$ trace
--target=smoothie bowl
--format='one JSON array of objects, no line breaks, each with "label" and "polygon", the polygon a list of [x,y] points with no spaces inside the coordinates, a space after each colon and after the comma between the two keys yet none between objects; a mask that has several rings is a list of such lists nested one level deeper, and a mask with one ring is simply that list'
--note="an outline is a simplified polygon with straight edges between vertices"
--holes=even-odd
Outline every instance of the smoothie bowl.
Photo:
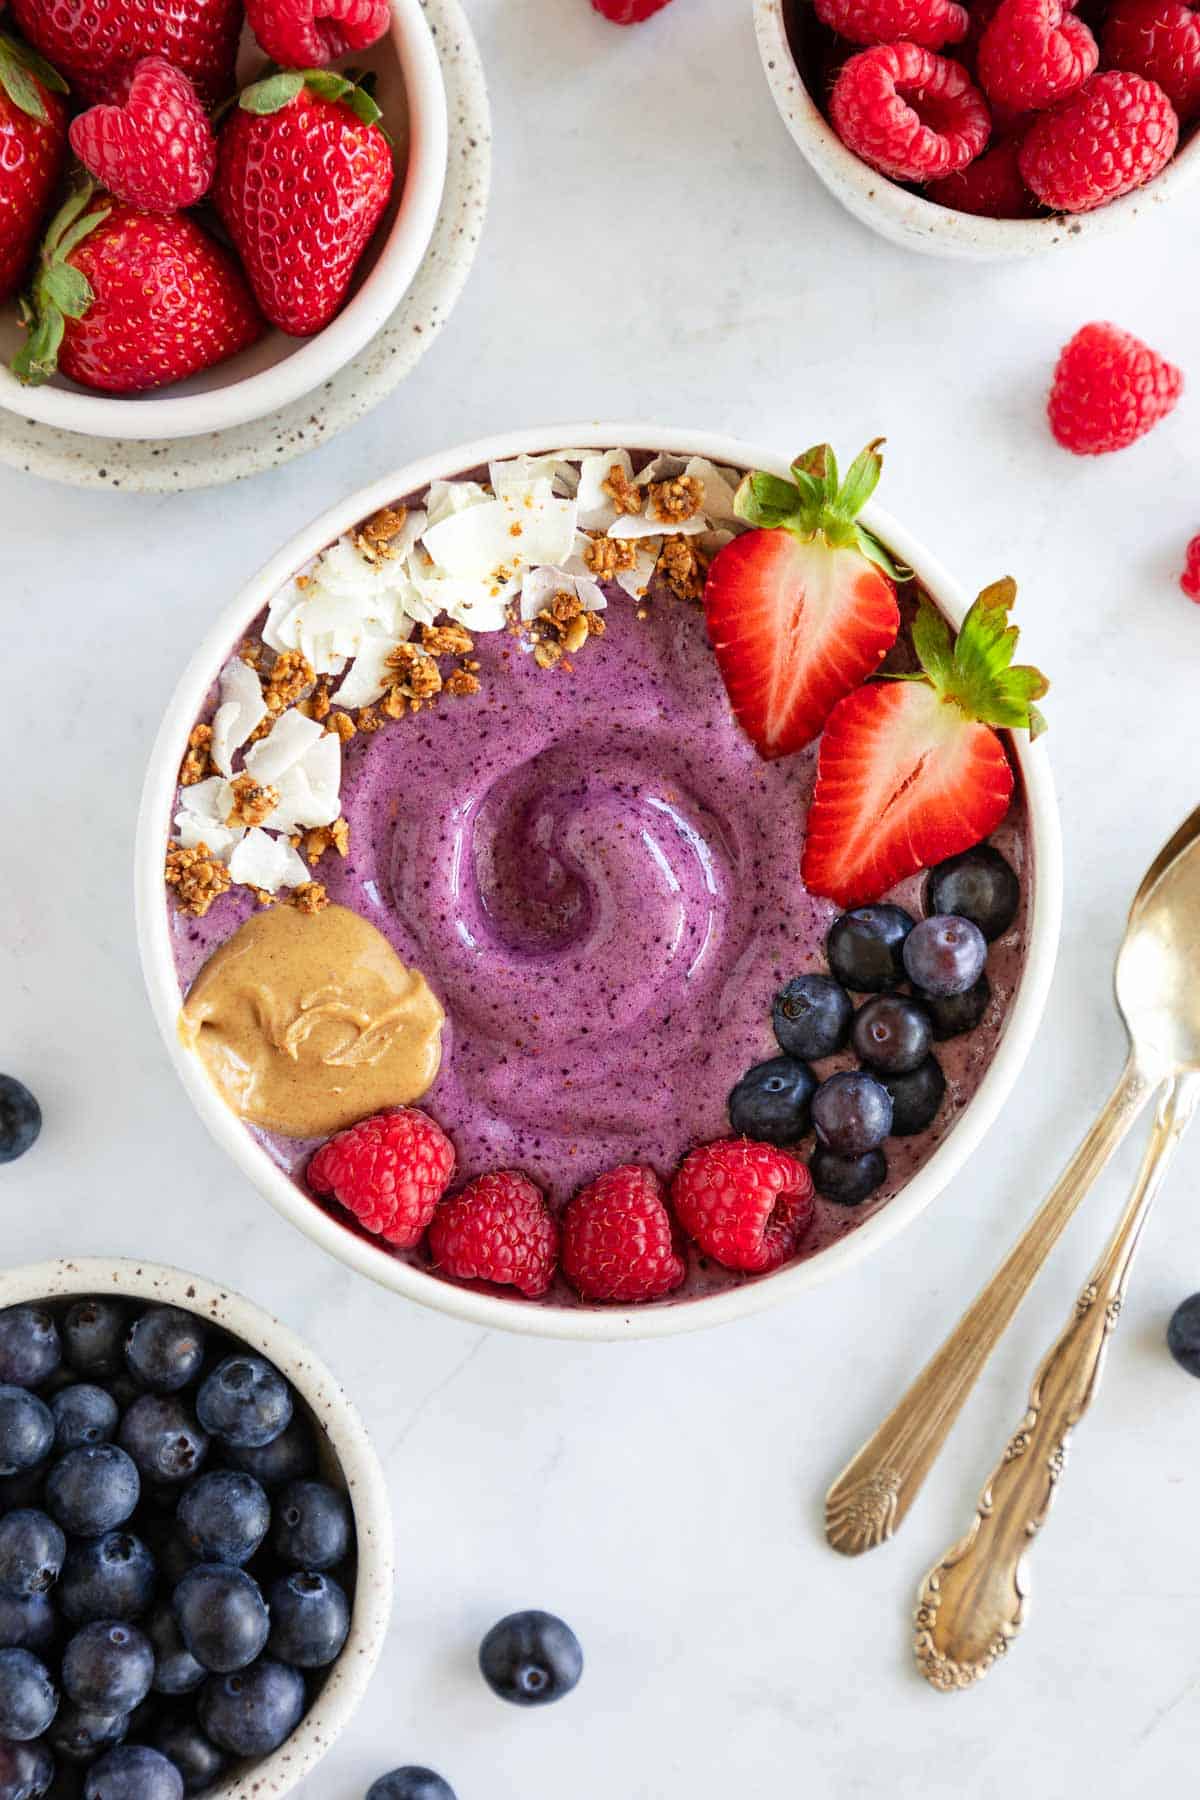
[{"label": "smoothie bowl", "polygon": [[758,1309],[836,1271],[913,1219],[960,1167],[1004,1102],[1040,1020],[1057,943],[1062,888],[1056,807],[1032,701],[1045,684],[1012,662],[1011,583],[988,589],[974,608],[932,559],[868,499],[881,467],[873,445],[840,477],[827,447],[787,460],[708,433],[595,425],[525,433],[463,448],[400,470],[328,512],[264,568],[205,638],[171,702],[146,777],[137,851],[139,937],[149,994],[172,1059],[203,1121],[272,1204],[324,1248],[392,1289],[475,1322],[548,1335],[615,1338],[692,1329]]}]

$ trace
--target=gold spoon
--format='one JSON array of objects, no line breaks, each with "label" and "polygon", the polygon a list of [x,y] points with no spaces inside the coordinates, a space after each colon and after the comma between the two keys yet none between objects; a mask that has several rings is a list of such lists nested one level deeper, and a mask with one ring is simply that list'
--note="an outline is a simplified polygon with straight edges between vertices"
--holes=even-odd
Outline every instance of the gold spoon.
[{"label": "gold spoon", "polygon": [[1174,1063],[1143,1028],[1133,974],[1160,940],[1174,942],[1187,922],[1175,920],[1170,938],[1161,938],[1166,925],[1159,885],[1167,871],[1189,867],[1196,883],[1200,859],[1189,854],[1200,838],[1200,811],[1197,807],[1151,863],[1132,903],[1116,969],[1117,1000],[1131,1037],[1126,1063],[1115,1089],[1056,1184],[1008,1256],[892,1412],[831,1486],[826,1498],[825,1530],[832,1548],[854,1556],[888,1540],[903,1521],[973,1385],[1065,1226]]}]

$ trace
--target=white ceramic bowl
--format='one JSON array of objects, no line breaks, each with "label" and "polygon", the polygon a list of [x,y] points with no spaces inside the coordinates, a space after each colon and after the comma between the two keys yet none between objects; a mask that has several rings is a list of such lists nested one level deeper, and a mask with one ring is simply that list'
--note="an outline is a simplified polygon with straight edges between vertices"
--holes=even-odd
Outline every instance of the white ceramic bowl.
[{"label": "white ceramic bowl", "polygon": [[[975,1096],[924,1166],[885,1207],[819,1254],[761,1279],[695,1300],[631,1309],[541,1305],[482,1294],[440,1280],[345,1228],[299,1191],[222,1101],[199,1060],[182,1046],[176,1027],[182,999],[173,957],[163,870],[177,778],[187,738],[218,670],[270,597],[312,557],[362,517],[431,481],[497,459],[569,446],[603,449],[625,444],[705,456],[720,464],[789,472],[787,457],[721,435],[638,423],[594,422],[514,432],[453,449],[400,468],[335,505],[273,557],[214,621],[180,680],[153,748],[143,793],[135,856],[135,886],[139,945],[149,997],[167,1050],[202,1121],[243,1172],[276,1209],[326,1251],[394,1291],[475,1324],[539,1335],[608,1340],[669,1335],[737,1318],[793,1296],[864,1257],[914,1219],[961,1168],[1003,1106],[1029,1051],[1043,1011],[1057,950],[1062,898],[1061,847],[1056,799],[1044,745],[1016,742],[1027,797],[1035,872],[1025,968],[996,1054]],[[950,619],[960,622],[971,599],[934,558],[885,512],[872,505],[863,515],[870,527],[918,576]]]},{"label": "white ceramic bowl", "polygon": [[[93,394],[59,375],[42,387],[25,387],[12,375],[8,361],[23,339],[12,304],[0,310],[0,405],[26,419],[89,436],[140,440],[178,438],[221,431],[256,420],[312,392],[364,348],[398,306],[420,266],[436,222],[446,174],[448,130],[445,93],[439,57],[420,0],[392,0],[391,32],[371,51],[342,60],[375,71],[384,119],[396,143],[398,179],[379,230],[359,265],[351,298],[330,324],[310,339],[295,339],[273,329],[240,355],[164,390],[122,397]],[[263,57],[250,47],[239,64],[239,81],[253,79]]]},{"label": "white ceramic bowl", "polygon": [[1129,227],[1146,212],[1172,201],[1200,177],[1200,134],[1193,135],[1163,172],[1147,186],[1090,213],[1023,220],[990,219],[956,211],[929,201],[878,173],[847,149],[812,98],[791,46],[785,18],[785,0],[754,0],[754,16],[761,58],[776,105],[796,145],[824,185],[856,218],[893,243],[933,255],[976,261],[1021,259]]},{"label": "white ceramic bowl", "polygon": [[211,1790],[211,1800],[280,1800],[320,1761],[357,1709],[376,1667],[390,1620],[393,1589],[392,1527],[386,1480],[359,1413],[334,1376],[296,1335],[278,1320],[238,1294],[176,1268],[127,1259],[65,1258],[0,1272],[0,1309],[26,1302],[68,1300],[89,1295],[111,1295],[187,1309],[242,1341],[277,1365],[312,1414],[324,1478],[346,1488],[355,1519],[357,1568],[350,1633],[338,1661],[331,1667],[313,1705],[290,1738],[269,1757],[246,1763]]}]

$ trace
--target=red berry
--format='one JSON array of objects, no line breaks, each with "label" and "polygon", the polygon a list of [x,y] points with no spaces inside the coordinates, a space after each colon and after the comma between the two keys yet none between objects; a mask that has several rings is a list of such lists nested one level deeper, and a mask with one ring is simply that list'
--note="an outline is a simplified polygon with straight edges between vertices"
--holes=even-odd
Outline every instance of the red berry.
[{"label": "red berry", "polygon": [[993,146],[964,169],[931,184],[925,189],[927,198],[949,208],[978,216],[1019,219],[1032,217],[1038,212],[1038,204],[1021,179],[1018,166],[1019,138],[1008,138]]},{"label": "red berry", "polygon": [[335,1135],[314,1154],[307,1167],[307,1182],[315,1194],[334,1197],[368,1231],[403,1249],[413,1247],[424,1233],[453,1174],[455,1155],[451,1142],[434,1120],[415,1108],[399,1108],[381,1112]]},{"label": "red berry", "polygon": [[709,1256],[726,1267],[755,1274],[775,1269],[793,1255],[814,1213],[813,1184],[807,1167],[785,1151],[744,1139],[722,1140],[689,1153],[674,1179],[670,1195],[681,1226]]},{"label": "red berry", "polygon": [[540,1191],[521,1173],[503,1171],[484,1174],[438,1206],[429,1227],[429,1245],[434,1267],[458,1279],[514,1286],[530,1300],[543,1296],[552,1282],[558,1259],[558,1227]]},{"label": "red berry", "polygon": [[602,1175],[574,1196],[564,1211],[562,1222],[562,1263],[564,1275],[583,1298],[596,1301],[639,1302],[661,1298],[681,1284],[687,1270],[677,1251],[662,1184],[653,1170],[635,1165],[624,1165]]},{"label": "red berry", "polygon": [[1200,533],[1190,540],[1186,550],[1184,570],[1180,577],[1180,587],[1185,594],[1196,603],[1200,603]]},{"label": "red berry", "polygon": [[631,25],[647,20],[668,4],[670,0],[592,0],[593,8],[611,22],[621,25]]},{"label": "red berry", "polygon": [[38,243],[63,168],[67,146],[67,110],[62,95],[66,85],[42,59],[14,39],[0,35],[0,303],[9,298],[21,286]]},{"label": "red berry", "polygon": [[280,67],[298,69],[322,67],[351,51],[362,51],[377,42],[387,31],[391,14],[387,0],[306,0],[246,0],[247,21],[262,50]]},{"label": "red berry", "polygon": [[830,116],[844,144],[872,166],[898,181],[927,181],[965,167],[985,146],[992,125],[986,102],[962,65],[909,43],[873,47],[849,59],[838,76],[831,95]]},{"label": "red berry", "polygon": [[1083,212],[1092,210],[1152,180],[1170,160],[1178,140],[1178,119],[1165,93],[1152,81],[1119,71],[1107,71],[1091,76],[1080,90],[1034,121],[1023,141],[1019,159],[1020,172],[1028,187],[1048,206],[1058,211]]},{"label": "red berry", "polygon": [[1183,378],[1180,371],[1135,337],[1107,322],[1091,322],[1080,329],[1062,350],[1057,363],[1048,408],[1050,426],[1057,443],[1078,455],[1093,455],[1119,450],[1133,443],[1173,410],[1182,392]]},{"label": "red berry", "polygon": [[1106,65],[1143,76],[1157,83],[1170,100],[1183,124],[1200,112],[1200,12],[1179,0],[1116,0],[1106,18],[1101,41]]},{"label": "red berry", "polygon": [[892,43],[903,40],[934,50],[940,49],[944,44],[960,42],[967,37],[969,18],[966,9],[952,0],[815,0],[814,9],[819,20],[830,29],[856,44],[869,45]]},{"label": "red berry", "polygon": [[124,105],[104,104],[91,108],[71,122],[70,144],[81,162],[117,199],[146,210],[168,212],[195,204],[210,187],[216,168],[216,140],[190,80],[161,57],[146,57],[137,64]]},{"label": "red berry", "polygon": [[233,88],[236,51],[242,20],[242,0],[86,0],[12,0],[12,11],[25,37],[52,61],[69,82],[76,102],[119,101],[124,98],[133,66],[145,55],[160,55],[192,79],[206,107],[223,100]]},{"label": "red berry", "polygon": [[982,35],[978,53],[978,75],[989,100],[1013,110],[1042,108],[1075,92],[1098,66],[1099,52],[1091,31],[1059,0],[1003,0]]}]

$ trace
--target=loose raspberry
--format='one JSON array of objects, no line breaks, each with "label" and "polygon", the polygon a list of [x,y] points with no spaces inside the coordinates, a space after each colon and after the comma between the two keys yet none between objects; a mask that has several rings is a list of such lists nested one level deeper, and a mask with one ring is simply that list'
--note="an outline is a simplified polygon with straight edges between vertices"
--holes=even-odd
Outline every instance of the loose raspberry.
[{"label": "loose raspberry", "polygon": [[1116,0],[1107,17],[1100,42],[1107,66],[1141,75],[1157,83],[1170,100],[1183,124],[1200,114],[1200,12],[1179,0]]},{"label": "loose raspberry", "polygon": [[246,18],[262,50],[279,66],[292,69],[320,68],[349,52],[367,49],[383,37],[390,23],[389,0],[246,0]]},{"label": "loose raspberry", "polygon": [[429,1245],[434,1267],[458,1279],[513,1286],[530,1300],[543,1296],[552,1282],[558,1259],[559,1230],[539,1189],[523,1175],[509,1170],[484,1174],[439,1205],[429,1226]]},{"label": "loose raspberry", "polygon": [[970,21],[966,9],[952,0],[815,0],[814,9],[819,20],[829,28],[854,43],[865,45],[887,44],[905,40],[932,50],[966,39]]},{"label": "loose raspberry", "polygon": [[1058,444],[1078,455],[1094,455],[1118,450],[1133,443],[1173,410],[1182,392],[1183,378],[1180,371],[1135,337],[1107,322],[1091,322],[1080,329],[1065,346],[1058,359],[1048,405],[1049,425]]},{"label": "loose raspberry", "polygon": [[1077,93],[1036,119],[1023,140],[1018,163],[1025,183],[1048,207],[1065,212],[1087,212],[1145,184],[1160,172],[1173,155],[1178,139],[1178,119],[1168,99],[1158,84],[1117,70],[1094,74]]},{"label": "loose raspberry", "polygon": [[598,1301],[639,1302],[661,1298],[681,1284],[687,1270],[675,1247],[671,1220],[665,1204],[663,1185],[653,1170],[636,1165],[624,1165],[606,1173],[576,1194],[566,1207],[562,1221],[562,1263],[564,1275],[583,1298]]},{"label": "loose raspberry", "polygon": [[1018,166],[1019,138],[1010,138],[996,144],[962,170],[928,185],[925,197],[944,206],[966,213],[985,217],[1021,219],[1035,216],[1039,206],[1021,179]]},{"label": "loose raspberry", "polygon": [[852,57],[838,74],[830,100],[830,117],[842,141],[866,162],[898,181],[928,181],[965,167],[983,148],[990,132],[990,116],[984,99],[962,66],[914,44],[876,46]]},{"label": "loose raspberry", "polygon": [[668,4],[670,0],[592,0],[593,8],[611,22],[621,25],[629,25],[643,22],[655,14]]},{"label": "loose raspberry", "polygon": [[788,1153],[763,1143],[734,1139],[720,1141],[690,1152],[674,1179],[670,1195],[680,1224],[702,1249],[725,1267],[755,1273],[772,1270],[791,1258],[814,1213],[813,1183],[806,1166]]},{"label": "loose raspberry", "polygon": [[1200,534],[1196,534],[1188,544],[1185,556],[1185,566],[1180,578],[1180,588],[1193,601],[1200,604]]},{"label": "loose raspberry", "polygon": [[434,1121],[418,1109],[396,1108],[377,1114],[335,1135],[312,1156],[307,1169],[307,1181],[314,1194],[334,1197],[368,1231],[403,1249],[415,1245],[428,1225],[453,1173],[455,1154],[450,1140]]},{"label": "loose raspberry", "polygon": [[195,204],[210,188],[216,168],[216,139],[190,79],[162,57],[150,56],[138,61],[124,105],[98,104],[74,119],[68,131],[71,145],[81,164],[118,199],[143,210],[169,212]]},{"label": "loose raspberry", "polygon": [[1078,90],[1098,65],[1099,51],[1091,31],[1059,0],[1002,0],[981,37],[978,54],[978,76],[990,101],[1012,110],[1037,109],[1062,99]]}]

